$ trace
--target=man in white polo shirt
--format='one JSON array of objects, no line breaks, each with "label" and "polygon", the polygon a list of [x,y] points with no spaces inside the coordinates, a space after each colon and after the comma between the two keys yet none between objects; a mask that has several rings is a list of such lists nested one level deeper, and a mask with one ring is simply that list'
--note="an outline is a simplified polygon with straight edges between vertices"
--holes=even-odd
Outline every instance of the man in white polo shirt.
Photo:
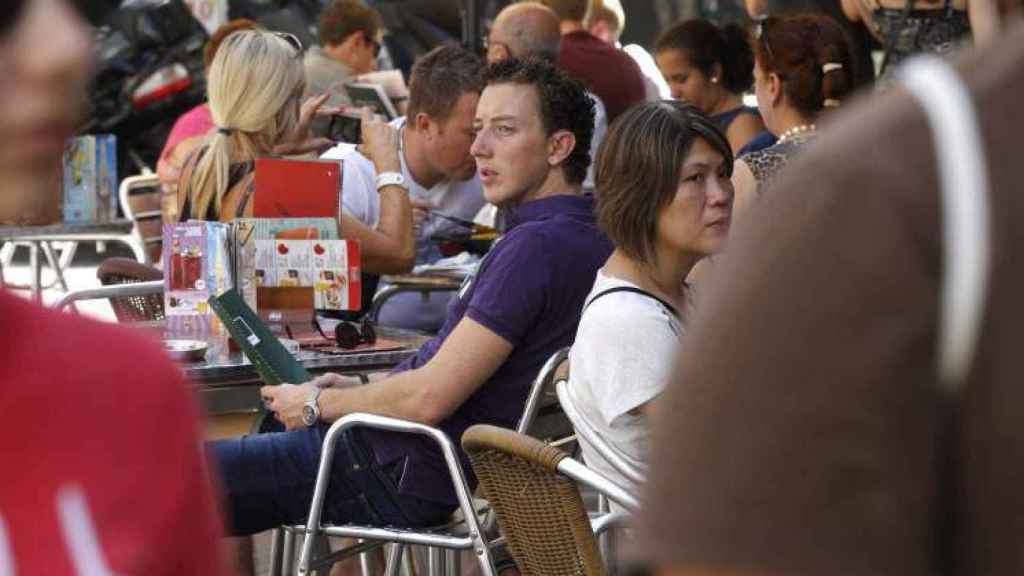
[{"label": "man in white polo shirt", "polygon": [[[413,206],[417,247],[416,264],[433,263],[442,257],[439,245],[440,238],[468,230],[438,215],[470,221],[485,203],[474,160],[469,152],[474,138],[473,119],[482,84],[482,63],[475,55],[455,46],[441,46],[424,55],[412,69],[407,117],[396,119],[391,125],[399,129],[401,173],[378,174],[373,164],[351,144],[342,144],[328,151],[323,157],[343,160],[343,186],[342,203],[344,211],[370,226],[376,226],[381,214],[377,188],[387,182],[398,181],[408,189]],[[451,293],[432,293],[427,299],[416,293],[398,294],[381,310],[381,324],[435,331],[442,325]]]}]

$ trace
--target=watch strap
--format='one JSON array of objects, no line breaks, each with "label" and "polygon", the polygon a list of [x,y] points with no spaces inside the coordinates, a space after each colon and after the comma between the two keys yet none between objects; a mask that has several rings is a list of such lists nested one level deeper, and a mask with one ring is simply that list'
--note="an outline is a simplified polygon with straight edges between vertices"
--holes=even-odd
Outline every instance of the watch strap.
[{"label": "watch strap", "polygon": [[402,188],[408,190],[405,177],[402,173],[393,171],[379,173],[374,180],[378,191],[387,186],[397,186]]},{"label": "watch strap", "polygon": [[321,411],[319,405],[319,398],[322,392],[321,387],[314,386],[307,399],[304,406],[310,410],[315,418],[314,422],[310,422],[306,417],[306,410],[303,411],[303,419],[307,425],[312,425],[319,421],[321,416]]}]

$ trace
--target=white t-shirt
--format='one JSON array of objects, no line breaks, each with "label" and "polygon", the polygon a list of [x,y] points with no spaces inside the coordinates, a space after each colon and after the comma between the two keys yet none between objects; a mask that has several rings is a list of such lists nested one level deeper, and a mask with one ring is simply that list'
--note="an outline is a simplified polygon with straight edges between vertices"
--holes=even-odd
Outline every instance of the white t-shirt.
[{"label": "white t-shirt", "polygon": [[[320,158],[342,160],[342,211],[371,227],[376,227],[380,217],[380,201],[375,182],[376,170],[372,162],[356,150],[355,144],[341,143],[324,153]],[[411,176],[403,153],[399,153],[401,170],[409,190],[410,198],[430,202],[435,211],[471,222],[485,204],[478,174],[463,182],[443,181],[428,189],[417,183]],[[381,311],[380,322],[385,325],[436,331],[443,321],[451,293],[434,293],[427,299],[416,293],[402,293],[394,296]],[[440,217],[427,218],[416,237],[417,251],[416,265],[434,263],[442,257],[436,238],[447,234],[466,233],[466,229]],[[405,124],[405,117],[390,122],[393,127],[402,130]]]},{"label": "white t-shirt", "polygon": [[631,44],[622,48],[626,53],[634,59],[641,71],[644,79],[647,101],[663,100],[671,98],[671,92],[669,87],[662,74],[658,68],[654,59],[646,49],[637,44]]},{"label": "white t-shirt", "polygon": [[[639,468],[647,463],[649,430],[646,415],[631,412],[653,399],[661,393],[672,370],[682,326],[671,311],[652,297],[631,292],[617,292],[599,297],[586,308],[582,317],[569,355],[570,365],[568,392],[586,423],[632,466]],[[584,440],[579,438],[585,464],[635,494],[638,487],[619,473]],[[587,299],[588,303],[601,292],[616,287],[637,287],[630,282],[609,276],[599,270],[592,290]]]}]

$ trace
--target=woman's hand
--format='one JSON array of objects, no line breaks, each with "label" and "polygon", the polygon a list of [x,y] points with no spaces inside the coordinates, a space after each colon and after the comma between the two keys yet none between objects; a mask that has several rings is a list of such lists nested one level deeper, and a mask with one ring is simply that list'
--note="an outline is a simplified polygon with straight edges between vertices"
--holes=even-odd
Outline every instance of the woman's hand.
[{"label": "woman's hand", "polygon": [[323,107],[324,104],[330,96],[329,92],[315,96],[309,97],[301,104],[299,118],[294,130],[273,148],[273,153],[281,155],[301,155],[313,152],[320,154],[336,144],[326,137],[314,137],[310,131],[310,125],[315,118],[329,116],[339,113],[342,109],[335,107]]}]

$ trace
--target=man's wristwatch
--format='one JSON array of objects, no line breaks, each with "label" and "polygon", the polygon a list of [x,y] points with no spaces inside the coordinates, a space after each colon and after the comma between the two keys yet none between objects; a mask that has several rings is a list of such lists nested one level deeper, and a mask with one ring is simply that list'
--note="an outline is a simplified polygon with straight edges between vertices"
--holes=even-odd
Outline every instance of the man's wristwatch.
[{"label": "man's wristwatch", "polygon": [[322,390],[321,388],[314,386],[303,407],[302,412],[303,423],[308,427],[314,426],[319,422],[321,415],[320,406],[319,408],[318,400]]},{"label": "man's wristwatch", "polygon": [[377,175],[375,181],[378,192],[383,188],[389,186],[396,186],[404,189],[408,192],[408,187],[405,179],[402,173],[391,171],[389,172],[382,172]]}]

